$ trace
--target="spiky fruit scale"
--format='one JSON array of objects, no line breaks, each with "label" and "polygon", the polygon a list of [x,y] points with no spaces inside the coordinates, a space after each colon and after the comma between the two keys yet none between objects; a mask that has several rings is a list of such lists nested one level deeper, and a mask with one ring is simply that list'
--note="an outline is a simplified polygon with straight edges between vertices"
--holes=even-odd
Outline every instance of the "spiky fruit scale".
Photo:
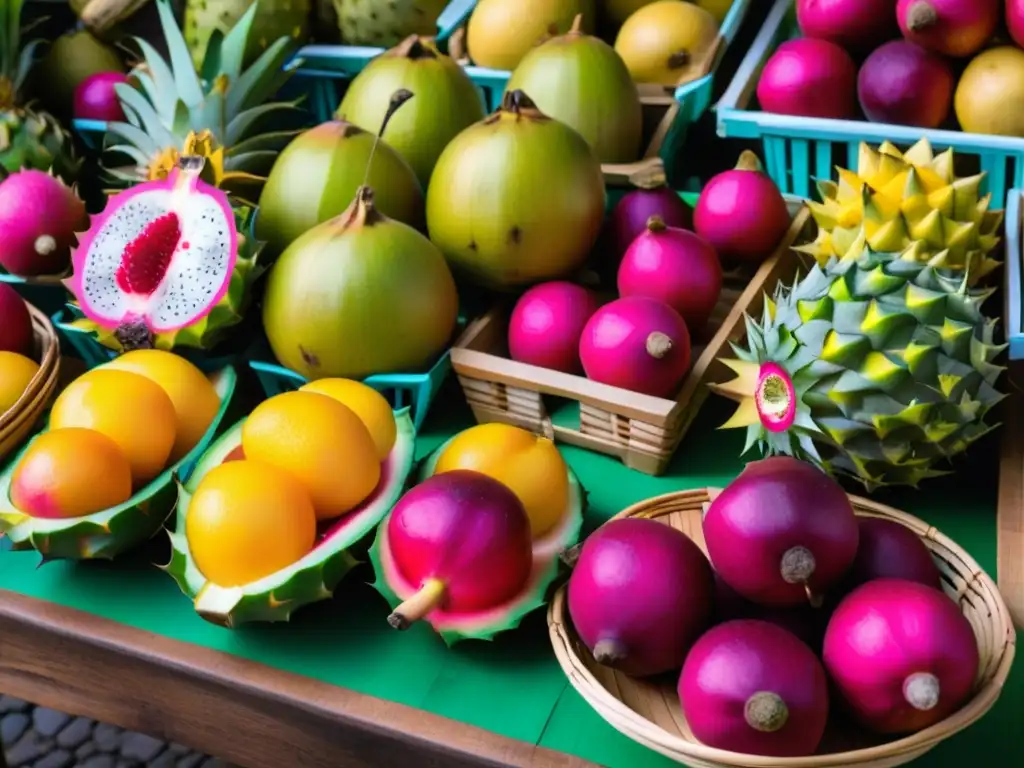
[{"label": "spiky fruit scale", "polygon": [[204,476],[213,468],[237,455],[236,451],[241,447],[243,419],[222,436],[202,457],[185,485],[178,485],[178,502],[175,530],[170,533],[172,556],[164,570],[173,577],[184,594],[194,601],[195,610],[205,619],[222,626],[235,627],[243,623],[288,621],[295,610],[310,603],[329,598],[343,577],[356,562],[347,550],[375,527],[397,500],[413,467],[415,432],[407,407],[395,413],[397,436],[391,452],[382,465],[382,478],[372,496],[354,510],[331,522],[312,551],[296,563],[250,584],[236,587],[225,587],[212,583],[200,572],[190,552],[185,532],[190,499]]},{"label": "spiky fruit scale", "polygon": [[184,12],[184,34],[197,69],[201,69],[211,35],[217,30],[226,35],[251,5],[258,5],[252,24],[245,55],[246,61],[252,61],[275,40],[282,37],[291,37],[302,42],[308,37],[313,4],[310,0],[259,0],[258,4],[252,0],[186,0]]},{"label": "spiky fruit scale", "polygon": [[[569,483],[568,501],[560,521],[552,529],[533,541],[533,566],[526,586],[516,597],[495,608],[469,614],[450,613],[441,608],[427,613],[425,619],[449,646],[465,639],[490,640],[499,633],[516,628],[528,614],[546,604],[547,591],[559,573],[559,554],[579,541],[586,501],[586,494],[574,473],[567,467]],[[422,585],[409,583],[401,574],[392,556],[387,535],[387,520],[379,526],[370,554],[376,577],[373,585],[394,609],[417,593]],[[441,446],[424,461],[419,473],[420,482],[432,476],[439,459],[455,437]]]},{"label": "spiky fruit scale", "polygon": [[351,45],[391,47],[409,35],[433,35],[436,30],[436,21],[449,0],[391,0],[385,4],[371,0],[333,0],[343,43]]},{"label": "spiky fruit scale", "polygon": [[177,496],[175,478],[188,474],[216,433],[230,403],[236,384],[236,371],[227,367],[210,376],[221,403],[219,412],[199,444],[179,461],[167,469],[126,502],[116,507],[81,517],[66,519],[34,518],[15,508],[10,499],[11,482],[16,468],[32,443],[0,473],[0,532],[8,538],[16,550],[34,549],[40,552],[44,560],[67,559],[111,559],[143,543],[158,532],[173,509]]}]

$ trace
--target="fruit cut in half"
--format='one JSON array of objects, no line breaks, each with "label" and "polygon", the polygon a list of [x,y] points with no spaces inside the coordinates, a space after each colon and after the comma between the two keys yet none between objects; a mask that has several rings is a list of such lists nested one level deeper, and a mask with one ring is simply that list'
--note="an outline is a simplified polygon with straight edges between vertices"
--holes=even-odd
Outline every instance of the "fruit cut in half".
[{"label": "fruit cut in half", "polygon": [[[370,553],[376,576],[374,586],[397,612],[398,606],[424,608],[422,618],[450,645],[465,639],[489,640],[499,633],[517,627],[526,615],[545,604],[548,588],[559,573],[559,553],[578,542],[582,525],[586,494],[572,470],[567,467],[569,492],[565,510],[558,523],[542,536],[532,540],[532,567],[523,588],[511,598],[479,610],[461,611],[446,610],[446,594],[429,594],[439,579],[428,579],[422,584],[409,582],[395,558],[389,536],[389,517],[379,528]],[[440,447],[423,462],[419,477],[420,483],[433,477],[436,464],[454,438]],[[389,620],[397,628],[404,628],[405,622],[421,618],[413,615],[400,617],[396,612]],[[443,561],[443,555],[438,554],[438,561]]]},{"label": "fruit cut in half", "polygon": [[241,458],[242,428],[246,420],[242,419],[213,444],[200,460],[186,484],[178,486],[178,501],[175,530],[170,533],[172,556],[164,570],[173,577],[184,594],[194,601],[195,611],[209,622],[231,628],[249,622],[288,621],[295,610],[308,604],[329,598],[342,578],[357,563],[347,550],[370,532],[397,501],[413,466],[415,442],[415,429],[407,407],[395,412],[397,435],[392,451],[382,464],[380,481],[371,496],[354,509],[334,520],[325,521],[313,550],[293,564],[246,585],[227,587],[209,581],[199,569],[191,553],[185,532],[190,500],[205,475],[224,462]]},{"label": "fruit cut in half", "polygon": [[218,414],[200,442],[180,460],[168,467],[123,504],[85,516],[61,519],[34,517],[16,508],[11,500],[11,486],[17,467],[32,445],[32,441],[0,474],[0,534],[6,535],[15,550],[35,549],[42,555],[44,561],[62,559],[111,559],[139,545],[155,535],[173,510],[176,498],[175,477],[187,477],[218,429],[234,393],[237,375],[233,367],[225,367],[210,377],[221,403]]}]

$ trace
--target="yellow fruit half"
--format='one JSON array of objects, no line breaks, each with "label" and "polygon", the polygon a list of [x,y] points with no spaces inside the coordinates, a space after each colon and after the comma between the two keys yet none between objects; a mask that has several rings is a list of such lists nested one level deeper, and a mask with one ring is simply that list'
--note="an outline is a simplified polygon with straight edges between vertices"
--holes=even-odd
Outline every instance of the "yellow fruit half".
[{"label": "yellow fruit half", "polygon": [[185,523],[185,533],[192,556],[199,570],[209,581],[224,587],[243,586],[271,574],[296,562],[313,549],[316,535],[316,517],[308,491],[289,473],[261,462],[245,460],[222,464],[211,470],[202,480],[192,496]]},{"label": "yellow fruit half", "polygon": [[516,494],[526,509],[534,538],[542,537],[559,522],[568,505],[569,484],[567,468],[564,460],[552,441],[513,426],[495,423],[475,426],[457,435],[439,457],[433,474],[459,469],[475,470],[502,482]]},{"label": "yellow fruit half", "polygon": [[6,413],[20,399],[39,370],[39,364],[27,357],[10,351],[0,351],[0,415]]},{"label": "yellow fruit half", "polygon": [[368,429],[376,447],[377,456],[380,461],[384,461],[391,452],[397,436],[397,428],[392,408],[386,398],[373,388],[355,380],[336,378],[327,378],[311,382],[301,387],[299,391],[319,393],[334,399],[354,412]]},{"label": "yellow fruit half", "polygon": [[33,517],[57,519],[80,517],[115,507],[128,500],[132,493],[131,465],[120,447],[110,438],[94,430],[79,428],[46,430],[34,440],[14,470],[10,488],[10,499],[15,508]]},{"label": "yellow fruit half", "polygon": [[138,487],[155,478],[167,465],[175,439],[176,417],[172,402],[162,388],[146,377],[126,371],[97,368],[86,373],[70,384],[58,397],[51,412],[50,426],[53,430],[76,427],[96,430],[110,438],[121,448],[131,465],[134,484]]},{"label": "yellow fruit half", "polygon": [[201,370],[189,361],[171,352],[155,349],[134,350],[119,356],[102,368],[129,371],[146,377],[161,387],[169,397],[175,411],[176,421],[176,436],[169,460],[171,464],[177,462],[198,444],[215,419],[221,404],[214,386]]},{"label": "yellow fruit half", "polygon": [[1024,51],[1012,46],[1004,46],[983,51],[970,62],[962,74],[955,93],[954,105],[955,113],[963,131],[977,133],[1018,137],[1024,137],[1024,112],[1017,107],[1024,99]]},{"label": "yellow fruit half", "polygon": [[294,391],[274,396],[258,406],[244,423],[242,430],[242,446],[246,458],[271,464],[290,473],[310,491],[318,520],[333,519],[356,507],[372,493],[380,480],[381,466],[373,439],[364,424],[354,412],[334,399],[318,393]]},{"label": "yellow fruit half", "polygon": [[700,74],[696,67],[716,44],[719,30],[715,17],[704,8],[677,0],[660,0],[641,8],[629,17],[619,31],[614,46],[636,82],[676,86]]}]

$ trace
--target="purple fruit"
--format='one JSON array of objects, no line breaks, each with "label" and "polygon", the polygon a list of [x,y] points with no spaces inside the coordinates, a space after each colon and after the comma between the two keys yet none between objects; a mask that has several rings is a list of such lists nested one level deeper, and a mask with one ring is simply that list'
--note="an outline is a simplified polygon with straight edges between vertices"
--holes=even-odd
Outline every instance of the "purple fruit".
[{"label": "purple fruit", "polygon": [[861,67],[858,77],[858,98],[865,114],[870,121],[928,128],[938,128],[946,120],[950,112],[955,86],[954,74],[947,60],[916,45],[902,40],[897,40],[885,44],[869,55]]}]

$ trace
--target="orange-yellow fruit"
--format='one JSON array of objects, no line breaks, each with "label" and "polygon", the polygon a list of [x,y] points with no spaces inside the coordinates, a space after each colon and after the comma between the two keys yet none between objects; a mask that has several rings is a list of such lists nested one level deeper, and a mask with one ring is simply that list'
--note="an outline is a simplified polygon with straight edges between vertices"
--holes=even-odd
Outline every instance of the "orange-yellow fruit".
[{"label": "orange-yellow fruit", "polygon": [[129,351],[106,364],[102,368],[129,371],[146,377],[161,387],[169,397],[176,414],[176,435],[169,459],[169,463],[176,463],[198,444],[214,421],[221,405],[220,399],[212,383],[200,369],[186,359],[167,351],[152,349]]},{"label": "orange-yellow fruit", "polygon": [[344,405],[354,412],[368,429],[376,447],[378,459],[382,461],[390,454],[396,440],[397,428],[392,408],[386,398],[373,388],[355,380],[338,378],[326,378],[311,382],[301,387],[299,391],[313,392],[328,396]]},{"label": "orange-yellow fruit", "polygon": [[957,87],[954,100],[954,109],[962,130],[967,132],[1018,137],[1024,137],[1024,113],[1018,108],[1007,108],[1007,105],[1019,104],[1024,97],[1024,51],[1014,46],[999,46],[982,51],[964,69]]},{"label": "orange-yellow fruit", "polygon": [[274,466],[248,459],[217,465],[202,479],[189,504],[185,524],[185,533],[191,553],[200,572],[212,583],[226,587],[245,585],[295,563],[314,548],[316,533],[316,517],[309,493],[296,478]]},{"label": "orange-yellow fruit", "polygon": [[242,428],[242,444],[245,458],[275,465],[296,477],[310,492],[318,519],[331,519],[355,508],[373,492],[380,480],[381,468],[372,436],[357,415],[350,409],[333,399],[317,393],[296,391],[277,395],[261,403],[247,419]]},{"label": "orange-yellow fruit", "polygon": [[639,9],[627,19],[617,35],[614,47],[625,63],[635,81],[639,83],[652,83],[670,86],[678,85],[685,77],[694,73],[694,66],[704,60],[718,41],[718,23],[713,15],[700,6],[675,0],[659,0]]},{"label": "orange-yellow fruit", "polygon": [[97,368],[79,377],[62,392],[54,404],[50,419],[50,429],[74,427],[93,429],[112,439],[121,449],[131,464],[133,481],[136,487],[153,480],[166,466],[175,440],[176,415],[171,400],[161,387],[144,376],[126,371]]},{"label": "orange-yellow fruit", "polygon": [[434,470],[435,474],[457,469],[466,469],[478,471],[502,482],[513,491],[524,505],[530,521],[532,534],[536,538],[550,531],[561,519],[568,505],[569,484],[567,467],[564,460],[552,441],[511,425],[492,423],[472,427],[457,435],[439,457]]},{"label": "orange-yellow fruit", "polygon": [[0,351],[0,416],[8,411],[20,399],[39,370],[39,364],[27,357],[10,351]]},{"label": "orange-yellow fruit", "polygon": [[31,516],[41,518],[73,518],[87,515],[117,506],[128,500],[132,493],[132,477],[130,463],[118,445],[110,438],[94,430],[79,428],[46,430],[34,440],[16,467],[11,482],[10,499],[15,508]]}]

